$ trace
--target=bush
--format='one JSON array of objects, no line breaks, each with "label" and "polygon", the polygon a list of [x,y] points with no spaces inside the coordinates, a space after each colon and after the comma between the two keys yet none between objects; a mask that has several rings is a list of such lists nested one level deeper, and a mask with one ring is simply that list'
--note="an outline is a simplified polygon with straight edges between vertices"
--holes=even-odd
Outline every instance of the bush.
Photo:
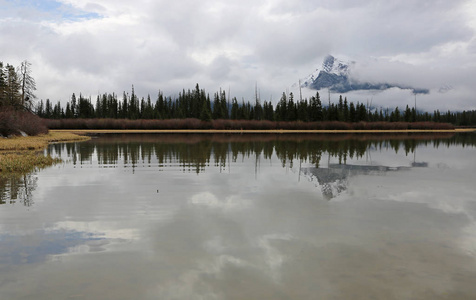
[{"label": "bush", "polygon": [[20,135],[21,131],[31,136],[47,133],[48,129],[42,119],[35,115],[29,112],[21,111],[17,111],[10,109],[5,109],[0,112],[0,134],[4,136],[15,135]]},{"label": "bush", "polygon": [[[402,122],[365,122],[351,123],[335,121],[313,122],[304,122],[300,121],[290,122],[277,122],[265,120],[236,120],[220,119],[209,121],[203,121],[193,118],[185,119],[167,119],[163,120],[155,119],[142,119],[138,120],[122,119],[71,119],[53,120],[47,119],[43,120],[45,125],[50,129],[133,129],[140,130],[183,129],[181,130],[192,129],[241,130],[344,130],[395,130],[418,129],[454,129],[453,125],[445,123],[421,122],[414,123]],[[11,124],[7,116],[3,116],[4,120],[0,119],[0,123]]]},{"label": "bush", "polygon": [[6,110],[0,112],[0,134],[3,136],[7,136],[15,134],[18,134],[18,124],[16,120],[15,113],[13,110]]},{"label": "bush", "polygon": [[20,130],[24,132],[28,135],[33,136],[41,134],[44,134],[48,133],[48,129],[42,121],[42,119],[35,115],[29,112],[22,112],[20,113],[19,114],[19,126]]}]

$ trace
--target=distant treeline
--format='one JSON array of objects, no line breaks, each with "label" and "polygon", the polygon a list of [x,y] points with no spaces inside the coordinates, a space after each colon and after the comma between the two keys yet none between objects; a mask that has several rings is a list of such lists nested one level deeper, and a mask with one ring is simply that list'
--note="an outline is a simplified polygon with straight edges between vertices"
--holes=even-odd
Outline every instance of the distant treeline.
[{"label": "distant treeline", "polygon": [[323,104],[318,93],[308,99],[295,99],[294,95],[283,93],[279,101],[275,106],[269,101],[261,102],[257,95],[253,104],[243,99],[239,102],[236,97],[230,98],[222,91],[214,93],[213,98],[197,85],[194,90],[184,90],[175,98],[165,96],[159,91],[157,98],[153,101],[150,96],[140,98],[135,94],[133,86],[130,95],[124,91],[121,99],[115,94],[105,93],[96,97],[95,102],[90,98],[74,94],[64,108],[59,101],[54,105],[49,99],[39,102],[36,108],[37,115],[46,119],[117,119],[142,120],[197,119],[202,121],[221,120],[247,120],[285,122],[346,122],[350,123],[369,122],[426,122],[449,123],[458,126],[476,126],[476,111],[450,112],[441,112],[437,110],[433,113],[416,111],[414,107],[386,109],[370,107],[363,103],[350,102],[341,96],[337,102]]}]

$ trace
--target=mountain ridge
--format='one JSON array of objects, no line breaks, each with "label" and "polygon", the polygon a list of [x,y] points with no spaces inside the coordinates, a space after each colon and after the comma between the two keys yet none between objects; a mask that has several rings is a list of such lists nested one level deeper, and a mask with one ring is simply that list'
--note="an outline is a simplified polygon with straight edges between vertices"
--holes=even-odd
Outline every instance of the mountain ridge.
[{"label": "mountain ridge", "polygon": [[368,90],[378,90],[383,91],[391,88],[410,89],[416,94],[428,94],[430,90],[422,88],[417,88],[405,85],[382,82],[381,83],[361,82],[354,80],[352,80],[350,74],[356,62],[346,62],[338,59],[331,55],[327,55],[324,59],[321,70],[317,69],[303,80],[300,86],[316,90],[328,89],[332,92],[341,93],[346,93],[351,91]]}]

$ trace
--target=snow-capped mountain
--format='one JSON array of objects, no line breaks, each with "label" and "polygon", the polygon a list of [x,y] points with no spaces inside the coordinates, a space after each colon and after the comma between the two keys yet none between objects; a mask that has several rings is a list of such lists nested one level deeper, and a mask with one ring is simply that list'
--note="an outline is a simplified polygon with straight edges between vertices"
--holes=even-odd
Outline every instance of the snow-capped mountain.
[{"label": "snow-capped mountain", "polygon": [[349,79],[353,66],[357,63],[353,62],[347,62],[337,59],[331,55],[329,55],[324,59],[321,70],[318,69],[307,77],[301,80],[300,79],[301,86],[317,90],[324,89],[328,89],[333,92],[344,93],[351,91],[364,90],[384,90],[395,87],[403,89],[411,89],[415,93],[423,93],[425,94],[429,92],[427,89],[415,88],[396,84],[386,83],[377,83],[361,82]]},{"label": "snow-capped mountain", "polygon": [[336,59],[336,58],[330,55],[329,55],[323,60],[322,70],[327,73],[341,76],[348,75],[350,68],[350,66],[355,63],[353,62],[351,63]]}]

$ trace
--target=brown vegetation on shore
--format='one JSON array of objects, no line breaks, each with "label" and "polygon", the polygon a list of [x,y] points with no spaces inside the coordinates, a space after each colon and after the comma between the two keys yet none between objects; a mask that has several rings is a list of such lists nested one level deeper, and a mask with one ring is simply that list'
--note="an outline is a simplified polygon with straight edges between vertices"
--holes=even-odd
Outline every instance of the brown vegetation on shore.
[{"label": "brown vegetation on shore", "polygon": [[203,121],[188,118],[190,119],[168,119],[164,120],[154,119],[145,120],[115,119],[62,119],[58,120],[44,119],[44,124],[50,129],[85,129],[108,130],[118,129],[121,130],[220,130],[451,130],[455,129],[454,125],[446,123],[424,122],[362,122],[354,123],[334,121],[318,122],[280,122],[263,120],[259,121],[255,120],[233,120],[223,119],[208,121]]},{"label": "brown vegetation on shore", "polygon": [[81,136],[68,132],[53,132],[36,136],[22,137],[17,136],[8,138],[0,138],[0,174],[11,173],[27,173],[39,168],[43,168],[49,166],[59,163],[62,160],[58,158],[53,158],[49,155],[45,156],[39,150],[43,149],[50,143],[56,142],[83,141],[89,139],[89,137]]},{"label": "brown vegetation on shore", "polygon": [[9,109],[7,108],[0,111],[0,136],[8,136],[21,135],[21,132],[25,133],[26,135],[33,136],[40,134],[44,134],[48,132],[48,129],[44,123],[41,118],[29,112],[25,111],[16,111],[11,108]]},{"label": "brown vegetation on shore", "polygon": [[77,141],[83,141],[89,139],[89,137],[83,136],[78,135],[70,132],[49,132],[51,133],[34,136],[27,136],[29,137],[16,136],[8,138],[0,138],[0,154],[5,153],[6,150],[10,152],[15,151],[36,150],[40,150],[46,147],[50,143],[56,142]]}]

